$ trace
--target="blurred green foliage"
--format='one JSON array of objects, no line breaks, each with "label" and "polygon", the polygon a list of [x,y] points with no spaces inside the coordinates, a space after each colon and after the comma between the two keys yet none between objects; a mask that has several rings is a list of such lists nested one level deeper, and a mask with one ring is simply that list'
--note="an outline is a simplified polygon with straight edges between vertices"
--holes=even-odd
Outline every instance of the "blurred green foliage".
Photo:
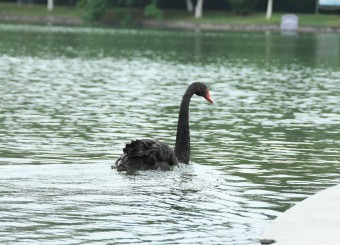
[{"label": "blurred green foliage", "polygon": [[226,0],[230,5],[232,10],[235,14],[242,15],[246,15],[250,14],[255,11],[256,4],[259,2],[256,0]]},{"label": "blurred green foliage", "polygon": [[[115,1],[109,0],[78,0],[77,5],[83,12],[83,18],[88,21],[96,21],[101,19],[104,15],[109,7],[114,6],[121,6],[125,7],[134,6],[141,4],[141,1],[135,0],[113,0]],[[162,12],[158,6],[158,0],[149,0],[147,5],[144,8],[144,16],[150,17],[159,20],[162,18]],[[121,16],[124,22],[131,22],[131,14]],[[143,5],[147,4],[143,0]]]},{"label": "blurred green foliage", "polygon": [[148,17],[151,17],[157,20],[160,20],[162,17],[162,11],[158,8],[157,4],[158,0],[152,0],[150,4],[145,7],[144,11],[144,15]]},{"label": "blurred green foliage", "polygon": [[83,17],[85,20],[92,21],[100,20],[102,18],[106,11],[109,5],[109,0],[80,0],[77,2],[77,6],[81,9],[83,10]]}]

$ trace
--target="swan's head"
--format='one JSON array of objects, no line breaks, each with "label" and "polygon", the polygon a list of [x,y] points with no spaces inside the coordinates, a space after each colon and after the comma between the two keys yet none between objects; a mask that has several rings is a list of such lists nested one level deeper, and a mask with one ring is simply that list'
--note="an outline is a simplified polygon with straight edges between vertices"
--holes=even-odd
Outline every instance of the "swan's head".
[{"label": "swan's head", "polygon": [[196,82],[192,84],[194,91],[194,92],[196,95],[204,97],[206,100],[212,104],[213,104],[213,101],[210,96],[210,92],[208,88],[204,83]]}]

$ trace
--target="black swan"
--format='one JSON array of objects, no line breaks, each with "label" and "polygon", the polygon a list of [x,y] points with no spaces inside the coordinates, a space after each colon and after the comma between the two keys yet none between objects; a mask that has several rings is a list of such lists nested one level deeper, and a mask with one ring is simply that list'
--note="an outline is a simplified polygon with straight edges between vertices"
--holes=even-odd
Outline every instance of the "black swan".
[{"label": "black swan", "polygon": [[179,163],[189,163],[190,155],[190,145],[189,122],[189,104],[192,96],[195,94],[203,97],[212,104],[213,103],[208,88],[205,84],[199,82],[195,82],[188,87],[182,99],[180,107],[177,130],[175,149],[174,150],[165,144],[157,140],[144,139],[132,141],[123,148],[123,154],[116,162],[114,167],[119,171],[152,170],[170,170],[170,167],[178,164]]}]

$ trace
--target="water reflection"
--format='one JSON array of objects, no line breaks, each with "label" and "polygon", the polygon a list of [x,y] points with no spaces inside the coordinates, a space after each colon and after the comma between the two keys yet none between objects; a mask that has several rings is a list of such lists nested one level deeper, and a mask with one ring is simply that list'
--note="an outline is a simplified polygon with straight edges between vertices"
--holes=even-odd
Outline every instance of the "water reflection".
[{"label": "water reflection", "polygon": [[325,66],[340,67],[339,55],[340,53],[340,37],[339,35],[331,34],[327,33],[329,34],[320,35],[316,36],[316,55],[317,59],[316,60],[316,64],[319,66]]},{"label": "water reflection", "polygon": [[335,33],[317,33],[288,35],[268,32],[264,33],[222,32],[211,32],[189,31],[184,32],[148,30],[100,29],[64,27],[49,27],[5,25],[1,24],[0,29],[3,34],[0,49],[2,53],[14,56],[37,56],[49,58],[56,56],[65,56],[69,58],[81,57],[93,59],[107,57],[116,57],[133,59],[139,57],[158,59],[177,62],[213,63],[222,62],[226,59],[263,66],[270,64],[278,65],[301,64],[313,67],[339,68],[339,35]]},{"label": "water reflection", "polygon": [[[80,244],[86,242],[105,244],[111,241],[118,244],[145,243],[170,244],[180,241],[186,244],[212,243],[245,244],[256,243],[258,238],[271,219],[305,197],[337,182],[339,178],[339,81],[338,58],[326,48],[327,36],[319,42],[319,34],[284,36],[279,34],[245,33],[213,33],[169,32],[138,30],[133,31],[58,27],[54,28],[0,25],[1,38],[0,81],[0,135],[0,198],[1,242],[28,243],[51,243]],[[110,166],[120,153],[124,143],[136,138],[158,138],[174,146],[178,106],[185,88],[191,81],[204,81],[210,86],[215,103],[212,107],[200,98],[194,96],[191,106],[192,165],[169,172],[157,172],[149,171],[128,175],[110,171]],[[336,46],[339,35],[329,35],[329,42]],[[329,59],[320,58],[329,54]]]}]

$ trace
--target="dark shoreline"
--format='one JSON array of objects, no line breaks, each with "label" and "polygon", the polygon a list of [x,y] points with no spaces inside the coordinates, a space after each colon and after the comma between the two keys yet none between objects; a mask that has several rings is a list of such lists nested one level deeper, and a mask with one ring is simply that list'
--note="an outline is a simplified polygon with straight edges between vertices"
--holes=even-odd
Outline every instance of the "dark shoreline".
[{"label": "dark shoreline", "polygon": [[[192,30],[215,31],[271,31],[276,32],[281,31],[279,25],[242,25],[202,23],[187,22],[173,21],[165,21],[145,20],[140,22],[133,27],[153,28],[162,29]],[[0,23],[7,23],[30,24],[53,24],[57,25],[80,26],[87,26],[86,22],[80,18],[76,17],[54,16],[19,16],[3,14],[0,14]],[[298,32],[311,33],[315,32],[340,33],[340,27],[324,27],[304,26],[300,26],[297,31]],[[118,24],[112,23],[100,23],[100,22],[95,25],[97,26],[101,26],[122,27]]]},{"label": "dark shoreline", "polygon": [[[141,23],[141,26],[145,27],[160,28],[171,29],[194,30],[199,29],[197,30],[210,31],[266,31],[270,31],[277,32],[281,31],[280,26],[278,25],[240,25],[218,24],[204,23],[182,22],[172,22],[148,20]],[[301,26],[295,31],[300,32],[331,32],[340,33],[340,27],[319,27],[305,26]]]}]

